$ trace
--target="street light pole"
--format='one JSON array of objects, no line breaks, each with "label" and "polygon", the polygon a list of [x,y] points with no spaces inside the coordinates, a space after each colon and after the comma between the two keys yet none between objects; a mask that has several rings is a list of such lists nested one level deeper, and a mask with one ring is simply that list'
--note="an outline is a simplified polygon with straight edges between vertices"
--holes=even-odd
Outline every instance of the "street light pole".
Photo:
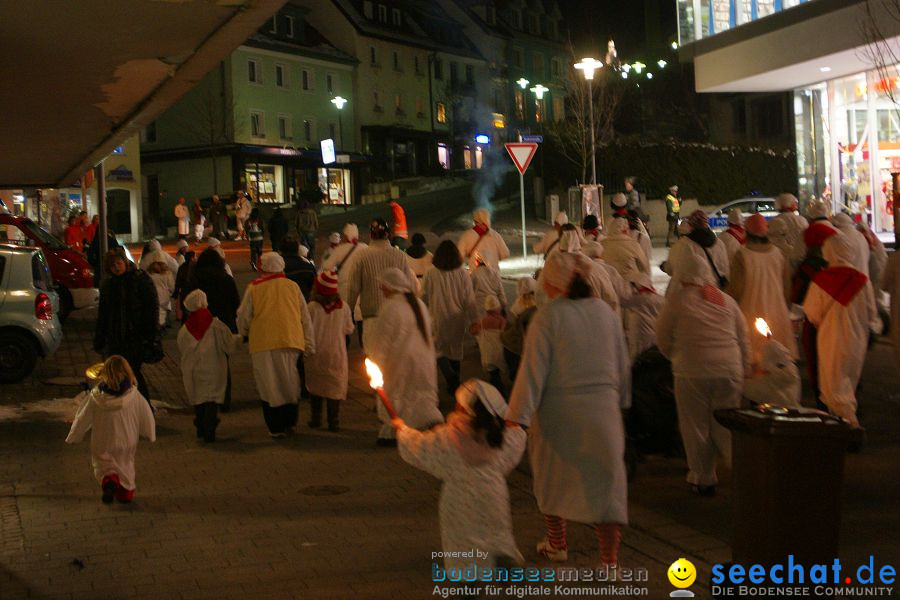
[{"label": "street light pole", "polygon": [[[535,95],[540,108],[540,113],[539,128],[542,139],[543,137],[544,127],[543,127],[546,116],[546,106],[544,102],[544,94],[551,90],[542,84],[538,84],[529,90]],[[542,148],[540,151],[540,170],[541,178],[543,181],[544,171],[544,153]],[[539,113],[536,109],[536,115]]]},{"label": "street light pole", "polygon": [[591,184],[596,185],[596,159],[595,136],[595,131],[593,109],[593,104],[592,81],[596,70],[603,66],[603,62],[590,57],[585,57],[580,62],[575,64],[574,67],[582,71],[588,83],[589,95],[588,99],[590,120],[590,127],[592,174]]},{"label": "street light pole", "polygon": [[342,129],[342,110],[348,100],[339,95],[334,98],[330,100],[336,107],[338,111],[339,125],[339,140],[340,148],[343,152],[344,148]]}]

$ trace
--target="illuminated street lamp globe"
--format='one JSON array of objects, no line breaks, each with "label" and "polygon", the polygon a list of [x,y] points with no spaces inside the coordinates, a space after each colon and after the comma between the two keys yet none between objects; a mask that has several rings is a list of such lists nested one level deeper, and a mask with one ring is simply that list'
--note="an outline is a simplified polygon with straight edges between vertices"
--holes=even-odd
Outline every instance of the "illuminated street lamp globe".
[{"label": "illuminated street lamp globe", "polygon": [[603,66],[603,62],[590,57],[585,57],[579,62],[574,64],[575,68],[582,71],[586,80],[593,80],[595,71],[599,70]]},{"label": "illuminated street lamp globe", "polygon": [[338,110],[342,110],[342,109],[348,101],[348,100],[340,96],[336,96],[335,98],[331,99],[331,103],[335,105]]},{"label": "illuminated street lamp globe", "polygon": [[538,100],[542,100],[545,93],[551,90],[541,84],[539,84],[529,90],[534,93]]},{"label": "illuminated street lamp globe", "polygon": [[521,89],[525,90],[530,82],[526,79],[523,77],[515,82],[519,85]]}]

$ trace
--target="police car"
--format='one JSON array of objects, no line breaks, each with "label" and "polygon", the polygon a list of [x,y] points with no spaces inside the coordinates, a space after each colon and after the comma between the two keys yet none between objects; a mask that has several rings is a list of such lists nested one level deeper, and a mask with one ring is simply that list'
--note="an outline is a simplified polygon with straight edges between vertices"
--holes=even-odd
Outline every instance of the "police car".
[{"label": "police car", "polygon": [[778,215],[776,208],[775,199],[770,197],[749,197],[732,201],[723,205],[719,206],[708,212],[709,225],[712,230],[717,233],[727,229],[727,221],[728,213],[734,208],[740,208],[745,220],[755,213],[761,213],[768,221]]}]

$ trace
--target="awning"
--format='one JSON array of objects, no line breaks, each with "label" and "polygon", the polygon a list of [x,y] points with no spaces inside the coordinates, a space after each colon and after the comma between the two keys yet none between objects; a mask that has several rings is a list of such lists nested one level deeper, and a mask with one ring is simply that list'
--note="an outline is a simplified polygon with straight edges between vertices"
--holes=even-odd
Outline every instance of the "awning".
[{"label": "awning", "polygon": [[80,0],[71,2],[29,1],[0,3],[0,31],[5,57],[0,68],[0,130],[3,134],[0,168],[0,187],[56,187],[70,185],[126,139],[137,133],[166,110],[252,34],[283,5],[285,0]]}]

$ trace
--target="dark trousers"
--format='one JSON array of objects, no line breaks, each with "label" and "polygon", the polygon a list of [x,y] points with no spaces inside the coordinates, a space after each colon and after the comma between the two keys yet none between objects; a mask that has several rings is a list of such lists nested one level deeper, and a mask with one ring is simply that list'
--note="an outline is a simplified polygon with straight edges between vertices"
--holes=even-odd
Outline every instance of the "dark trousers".
[{"label": "dark trousers", "polygon": [[313,428],[321,427],[323,403],[326,406],[328,427],[330,431],[338,431],[339,427],[339,418],[340,400],[325,398],[318,396],[310,395],[311,416],[308,425]]},{"label": "dark trousers", "polygon": [[216,428],[219,422],[218,416],[218,404],[214,402],[207,402],[194,406],[195,417],[194,422],[196,429],[198,438],[202,438],[207,442],[211,442],[215,441],[215,436]]},{"label": "dark trousers", "polygon": [[309,398],[310,396],[306,388],[305,383],[306,380],[305,373],[304,355],[302,353],[298,356],[297,363],[297,367],[298,373],[300,377],[300,392],[301,398]]},{"label": "dark trousers", "polygon": [[[122,354],[131,367],[136,379],[138,390],[145,399],[153,412],[155,412],[151,403],[148,384],[141,371],[142,363],[143,361],[137,356]],[[109,354],[104,356],[104,359],[113,354],[117,354],[114,351]]]},{"label": "dark trousers", "polygon": [[315,232],[299,232],[299,238],[300,243],[307,247],[309,251],[307,258],[310,260],[314,260],[315,256],[316,244],[316,239]]},{"label": "dark trousers", "polygon": [[504,348],[504,356],[511,382],[514,382],[517,374],[521,359],[521,356],[514,353],[506,348]]},{"label": "dark trousers", "polygon": [[254,240],[249,242],[250,248],[250,262],[255,265],[260,257],[262,253],[263,245],[263,240]]},{"label": "dark trousers", "polygon": [[667,215],[668,227],[666,242],[666,246],[670,246],[670,239],[673,234],[676,240],[680,238],[680,234],[678,230],[679,218],[677,215]]},{"label": "dark trousers", "polygon": [[274,434],[281,433],[285,433],[287,429],[295,427],[298,419],[298,405],[294,403],[287,404],[277,407],[271,407],[268,403],[263,401],[262,405],[264,420],[270,432]]},{"label": "dark trousers", "polygon": [[451,396],[454,395],[456,390],[460,386],[461,366],[461,362],[457,360],[452,360],[446,357],[438,357],[437,364],[439,370],[447,383],[447,388]]},{"label": "dark trousers", "polygon": [[226,354],[226,369],[227,379],[224,400],[221,408],[222,412],[229,412],[231,408],[232,392],[232,379],[230,369],[230,362]]}]

